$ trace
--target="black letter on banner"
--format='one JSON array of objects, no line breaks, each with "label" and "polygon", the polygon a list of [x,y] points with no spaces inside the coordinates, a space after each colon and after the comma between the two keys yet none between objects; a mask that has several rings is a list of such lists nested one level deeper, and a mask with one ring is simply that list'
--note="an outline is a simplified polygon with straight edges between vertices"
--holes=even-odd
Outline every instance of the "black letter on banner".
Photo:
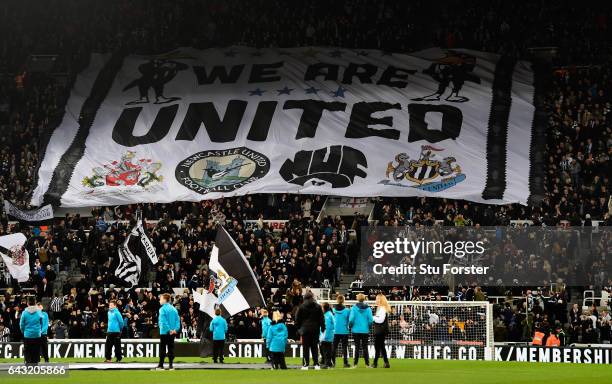
[{"label": "black letter on banner", "polygon": [[235,139],[247,105],[247,101],[237,100],[230,100],[223,119],[220,118],[212,102],[190,104],[184,120],[176,137],[176,140],[187,140],[192,141],[199,131],[201,124],[203,124],[212,142],[229,142]]},{"label": "black letter on banner", "polygon": [[316,78],[320,76],[324,76],[324,80],[335,81],[338,77],[338,65],[326,63],[318,63],[308,66],[308,67],[304,77],[304,81],[309,81],[316,80]]},{"label": "black letter on banner", "polygon": [[361,83],[372,83],[371,77],[375,75],[378,69],[377,66],[370,64],[360,64],[350,63],[344,73],[343,80],[342,82],[345,84],[352,84],[352,79],[355,75],[358,77]]},{"label": "black letter on banner", "polygon": [[417,72],[417,70],[411,70],[405,69],[389,66],[383,73],[376,85],[384,85],[392,87],[403,88],[407,86],[408,82],[399,80],[407,80],[409,75],[413,74]]},{"label": "black letter on banner", "polygon": [[387,116],[379,118],[371,117],[372,113],[383,111],[391,109],[401,110],[401,105],[398,103],[394,104],[382,102],[360,102],[353,105],[349,124],[344,137],[351,138],[362,138],[366,137],[377,136],[395,140],[399,140],[400,131],[393,129],[377,129],[369,128],[370,125],[379,124],[381,125],[392,126],[393,120],[391,116]]},{"label": "black letter on banner", "polygon": [[314,137],[321,117],[324,110],[333,111],[344,111],[347,103],[335,102],[327,102],[315,100],[289,100],[284,103],[283,109],[303,109],[304,111],[301,117],[296,136],[296,139],[306,138],[310,138]]},{"label": "black letter on banner", "polygon": [[205,85],[214,83],[217,78],[219,79],[220,83],[224,84],[231,83],[236,83],[242,72],[245,65],[244,64],[240,65],[236,65],[231,67],[231,68],[228,74],[226,66],[214,66],[211,71],[210,75],[207,75],[206,70],[204,66],[193,66],[194,71],[196,75],[197,79],[199,85]]},{"label": "black letter on banner", "polygon": [[154,143],[160,141],[167,135],[178,110],[178,104],[161,108],[158,112],[154,121],[146,135],[138,136],[133,135],[136,121],[143,107],[128,108],[123,110],[113,129],[112,136],[113,140],[117,143],[128,147],[132,147],[137,145]]},{"label": "black letter on banner", "polygon": [[273,116],[277,105],[277,101],[265,101],[259,103],[250,129],[247,138],[248,140],[257,141],[265,141],[267,138]]},{"label": "black letter on banner", "polygon": [[[410,117],[409,124],[410,124],[409,131],[408,142],[413,142],[423,140],[433,143],[448,139],[456,139],[460,134],[462,123],[462,113],[460,109],[447,105],[412,104],[408,104],[408,109]],[[430,130],[425,120],[426,112],[438,112],[442,113],[442,126],[440,130]]]},{"label": "black letter on banner", "polygon": [[487,177],[485,187],[482,194],[483,199],[487,200],[492,199],[502,199],[506,186],[506,165],[508,122],[512,100],[511,96],[512,80],[512,76],[516,60],[505,56],[500,58],[496,66],[492,89],[492,99],[489,119],[487,139]]},{"label": "black letter on banner", "polygon": [[277,62],[279,63],[265,64],[254,64],[252,67],[251,74],[249,79],[249,83],[267,82],[271,82],[280,81],[281,77],[277,75],[276,69],[283,67],[283,62]]}]

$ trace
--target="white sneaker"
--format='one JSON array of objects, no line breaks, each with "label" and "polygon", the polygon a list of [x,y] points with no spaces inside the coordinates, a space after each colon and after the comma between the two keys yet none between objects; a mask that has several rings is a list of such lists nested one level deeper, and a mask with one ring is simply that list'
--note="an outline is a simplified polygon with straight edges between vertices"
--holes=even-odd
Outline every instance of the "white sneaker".
[{"label": "white sneaker", "polygon": [[302,365],[301,370],[307,370],[310,368],[307,366],[303,366]]},{"label": "white sneaker", "polygon": [[320,370],[321,369],[319,365],[315,365],[314,368],[316,370]]}]

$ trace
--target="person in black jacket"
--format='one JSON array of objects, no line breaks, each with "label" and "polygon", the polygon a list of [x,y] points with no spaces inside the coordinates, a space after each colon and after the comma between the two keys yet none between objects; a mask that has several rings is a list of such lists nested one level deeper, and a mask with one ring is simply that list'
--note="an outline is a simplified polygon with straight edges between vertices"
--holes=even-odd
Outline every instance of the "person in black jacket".
[{"label": "person in black jacket", "polygon": [[308,369],[310,362],[310,355],[312,354],[315,369],[320,369],[318,359],[318,352],[319,332],[325,330],[324,314],[320,305],[315,302],[314,297],[311,291],[307,291],[304,296],[304,302],[298,309],[295,320],[299,335],[301,336],[304,354],[303,366],[302,369]]},{"label": "person in black jacket", "polygon": [[375,342],[375,355],[372,367],[377,368],[378,358],[382,357],[384,364],[384,368],[390,368],[390,366],[385,346],[385,340],[389,332],[388,316],[391,312],[391,308],[387,300],[386,296],[380,293],[376,297],[376,307],[377,305],[376,313],[373,317],[374,326],[373,330]]}]

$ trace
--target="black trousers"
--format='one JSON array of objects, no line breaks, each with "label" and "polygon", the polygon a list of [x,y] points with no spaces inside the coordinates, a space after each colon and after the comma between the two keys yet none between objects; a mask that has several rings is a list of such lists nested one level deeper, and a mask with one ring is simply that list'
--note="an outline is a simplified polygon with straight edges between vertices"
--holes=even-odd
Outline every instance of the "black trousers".
[{"label": "black trousers", "polygon": [[40,354],[43,358],[45,362],[49,362],[48,347],[48,342],[47,335],[42,335],[40,339]]},{"label": "black trousers", "polygon": [[160,343],[159,362],[158,366],[162,368],[167,355],[169,362],[169,366],[172,367],[174,358],[174,343],[175,335],[167,334],[163,334],[165,335],[160,335]]},{"label": "black trousers", "polygon": [[263,354],[266,359],[266,362],[270,362],[271,360],[271,352],[268,350],[266,340],[264,337],[263,342]]},{"label": "black trousers", "polygon": [[272,364],[273,369],[287,369],[286,363],[285,360],[285,353],[283,352],[270,352],[271,356]]},{"label": "black trousers", "polygon": [[374,360],[374,364],[377,364],[379,357],[382,357],[384,362],[386,363],[388,362],[388,358],[387,353],[385,347],[385,334],[381,334],[379,335],[375,335],[374,337],[375,355]]},{"label": "black trousers", "polygon": [[24,338],[23,340],[24,346],[24,350],[25,364],[32,365],[37,365],[40,360],[40,338]]},{"label": "black trousers", "polygon": [[348,334],[344,335],[345,334],[334,334],[333,349],[333,361],[335,366],[336,359],[337,355],[338,347],[341,343],[342,347],[342,356],[344,360],[344,364],[348,366],[348,344],[349,338]]},{"label": "black trousers", "polygon": [[355,347],[354,364],[357,366],[360,355],[360,347],[363,352],[363,357],[366,365],[369,365],[368,344],[368,334],[354,333],[353,336],[355,343]]},{"label": "black trousers", "polygon": [[320,347],[322,359],[322,364],[328,367],[329,367],[333,366],[334,362],[333,353],[333,346],[332,342],[330,342],[322,341]]},{"label": "black trousers", "polygon": [[213,362],[219,362],[223,363],[224,359],[224,355],[223,354],[224,350],[225,340],[213,340]]},{"label": "black trousers", "polygon": [[115,356],[118,361],[122,359],[121,342],[121,332],[108,332],[107,335],[105,345],[105,356],[106,360],[111,360],[112,356],[112,351],[114,347]]},{"label": "black trousers", "polygon": [[302,336],[302,341],[304,357],[304,366],[309,366],[310,362],[310,357],[312,354],[313,361],[315,366],[319,365],[318,356],[318,349],[319,337],[318,333],[307,333]]}]

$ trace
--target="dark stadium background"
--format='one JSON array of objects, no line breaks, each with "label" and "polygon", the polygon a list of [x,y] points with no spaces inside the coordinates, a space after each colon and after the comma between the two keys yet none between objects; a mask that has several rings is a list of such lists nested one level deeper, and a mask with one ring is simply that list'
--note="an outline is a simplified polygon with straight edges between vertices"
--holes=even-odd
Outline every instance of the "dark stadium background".
[{"label": "dark stadium background", "polygon": [[[230,0],[208,1],[100,1],[86,0],[12,1],[0,2],[0,200],[7,199],[26,208],[41,150],[39,145],[62,116],[73,79],[86,66],[91,53],[122,50],[150,55],[182,46],[201,48],[235,45],[262,47],[288,47],[313,45],[409,52],[433,46],[470,48],[528,59],[536,57],[550,62],[552,85],[546,97],[548,117],[545,197],[540,206],[497,206],[431,198],[375,199],[374,219],[386,226],[408,223],[430,225],[439,220],[445,225],[508,225],[514,221],[529,221],[534,225],[610,225],[611,91],[611,3],[560,1],[409,1],[246,1]],[[368,223],[363,216],[324,217],[320,223],[314,220],[319,214],[326,197],[276,194],[229,198],[197,203],[147,204],[94,209],[90,218],[72,212],[45,228],[24,228],[36,239],[30,243],[32,280],[19,286],[6,273],[0,282],[0,341],[20,341],[17,313],[25,307],[25,296],[32,294],[50,306],[52,338],[103,338],[106,301],[118,297],[129,322],[127,337],[150,337],[156,334],[158,294],[174,287],[199,287],[207,285],[206,263],[215,229],[209,219],[222,215],[233,221],[227,228],[250,257],[266,298],[289,315],[300,302],[304,286],[320,287],[325,284],[346,293],[356,276],[357,243],[348,239],[347,231]],[[423,298],[439,300],[448,295],[461,300],[475,300],[487,296],[509,296],[495,307],[495,341],[529,341],[535,328],[549,329],[561,325],[567,332],[567,342],[611,342],[610,304],[603,300],[582,314],[583,291],[591,287],[570,287],[552,292],[549,285],[506,290],[466,287],[450,293],[445,287],[395,288],[387,290],[391,299],[404,300]],[[128,229],[127,225],[108,226],[107,221],[133,219],[139,210],[147,220],[163,220],[151,235],[163,263],[149,275],[154,291],[126,293],[102,289],[111,282],[115,266],[109,262]],[[229,333],[238,338],[259,338],[258,314],[251,310],[232,319]],[[189,297],[178,300],[183,324],[190,336],[201,336],[198,311]],[[288,219],[279,238],[267,227],[245,230],[243,219]],[[0,217],[0,235],[20,230],[4,215]],[[184,221],[185,228],[171,224],[174,220]],[[602,289],[609,292],[612,284],[609,279]],[[308,252],[286,251],[304,246]],[[370,296],[375,290],[363,287]],[[247,240],[253,233],[257,241]]]}]

